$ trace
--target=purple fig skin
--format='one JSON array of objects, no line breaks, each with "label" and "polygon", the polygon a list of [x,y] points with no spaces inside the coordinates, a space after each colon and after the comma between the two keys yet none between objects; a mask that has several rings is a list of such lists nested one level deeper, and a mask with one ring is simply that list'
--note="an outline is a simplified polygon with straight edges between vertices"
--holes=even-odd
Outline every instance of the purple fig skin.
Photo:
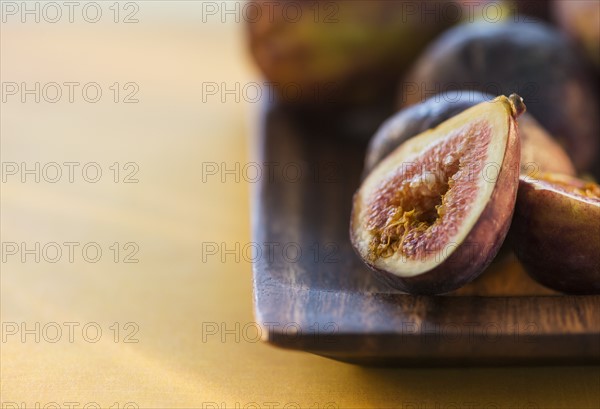
[{"label": "purple fig skin", "polygon": [[515,248],[516,255],[530,276],[545,286],[565,293],[576,294],[600,294],[600,199],[594,203],[578,199],[563,193],[555,191],[532,179],[521,176],[513,226],[511,233]]},{"label": "purple fig skin", "polygon": [[[476,278],[492,261],[498,252],[508,232],[512,220],[518,187],[521,147],[515,119],[511,116],[509,120],[509,132],[505,154],[492,195],[476,223],[468,234],[449,257],[430,271],[411,277],[401,277],[383,270],[379,269],[367,260],[362,259],[376,274],[379,279],[394,288],[414,295],[433,295],[447,293],[457,289]],[[350,236],[354,249],[358,248],[354,234],[354,225],[360,222],[352,216],[350,230]]]},{"label": "purple fig skin", "polygon": [[550,26],[541,22],[509,22],[481,22],[459,25],[447,31],[431,43],[415,64],[401,85],[399,96],[401,106],[405,107],[422,101],[432,91],[448,91],[454,89],[473,89],[501,94],[519,93],[524,99],[529,112],[566,150],[578,171],[589,171],[598,160],[600,153],[600,127],[598,95],[593,78],[589,74],[585,60],[567,36]]},{"label": "purple fig skin", "polygon": [[364,172],[365,176],[385,157],[407,140],[429,129],[436,127],[448,119],[482,102],[494,100],[495,96],[471,90],[456,90],[436,95],[418,104],[412,105],[397,112],[382,125],[369,143],[365,160]]}]

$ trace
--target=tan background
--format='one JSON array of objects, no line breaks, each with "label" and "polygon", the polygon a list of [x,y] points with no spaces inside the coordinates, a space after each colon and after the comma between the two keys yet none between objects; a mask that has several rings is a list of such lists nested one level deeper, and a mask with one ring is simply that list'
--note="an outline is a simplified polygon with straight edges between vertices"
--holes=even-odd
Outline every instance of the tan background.
[{"label": "tan background", "polygon": [[[105,407],[133,402],[139,407],[203,407],[214,401],[225,407],[248,407],[252,402],[264,407],[296,403],[305,407],[371,407],[394,406],[423,409],[475,407],[538,408],[600,408],[600,369],[593,367],[470,369],[365,369],[302,353],[283,351],[229,333],[223,343],[219,335],[203,337],[203,323],[223,323],[229,330],[252,322],[251,265],[242,259],[210,257],[202,262],[202,243],[249,243],[249,183],[211,178],[202,182],[202,163],[246,164],[252,143],[248,136],[255,104],[210,98],[202,103],[202,82],[248,83],[258,78],[245,52],[243,27],[229,18],[226,24],[215,18],[202,25],[201,5],[196,2],[139,2],[138,24],[112,23],[111,2],[102,3],[104,16],[98,24],[87,23],[76,12],[75,23],[20,23],[20,17],[10,17],[1,27],[1,78],[3,82],[99,82],[104,98],[96,104],[86,103],[78,92],[72,105],[64,98],[56,104],[19,101],[19,96],[7,96],[1,110],[1,161],[42,165],[51,162],[97,162],[104,172],[99,183],[87,183],[76,171],[75,182],[35,183],[30,175],[24,184],[14,175],[2,183],[1,242],[28,243],[97,242],[104,252],[99,263],[86,262],[78,251],[72,264],[65,254],[57,264],[5,255],[1,276],[1,318],[4,326],[1,347],[1,400],[5,408],[13,401],[31,407],[56,402],[65,408],[68,402],[97,403]],[[66,326],[59,342],[49,343],[42,333],[39,343],[29,334],[23,343],[19,335],[8,335],[6,331],[13,322],[35,329],[36,324],[78,322],[71,344]],[[135,242],[139,247],[138,264],[114,263],[111,243]],[[110,84],[136,82],[139,87],[136,104],[113,103]],[[112,163],[136,162],[138,184],[113,183]],[[99,342],[87,342],[81,335],[82,325],[93,322],[103,329]],[[124,343],[128,321],[138,326],[137,343]],[[117,321],[121,331],[115,344],[110,326]]]}]

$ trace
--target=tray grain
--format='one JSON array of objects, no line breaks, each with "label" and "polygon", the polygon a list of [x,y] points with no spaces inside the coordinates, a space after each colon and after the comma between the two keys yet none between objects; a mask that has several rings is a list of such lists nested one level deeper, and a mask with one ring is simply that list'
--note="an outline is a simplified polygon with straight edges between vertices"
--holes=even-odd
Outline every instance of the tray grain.
[{"label": "tray grain", "polygon": [[348,226],[352,196],[359,184],[366,144],[359,138],[346,138],[334,126],[335,121],[310,122],[308,115],[286,110],[283,106],[271,105],[261,109],[256,161],[270,171],[264,172],[253,192],[253,243],[262,249],[261,257],[255,257],[253,278],[256,321],[262,328],[263,339],[274,346],[305,351],[347,362],[369,365],[419,366],[545,364],[600,364],[600,296],[564,296],[545,288],[530,280],[510,254],[495,263],[476,281],[453,293],[442,296],[413,296],[400,293],[377,280],[354,253],[348,238]]}]

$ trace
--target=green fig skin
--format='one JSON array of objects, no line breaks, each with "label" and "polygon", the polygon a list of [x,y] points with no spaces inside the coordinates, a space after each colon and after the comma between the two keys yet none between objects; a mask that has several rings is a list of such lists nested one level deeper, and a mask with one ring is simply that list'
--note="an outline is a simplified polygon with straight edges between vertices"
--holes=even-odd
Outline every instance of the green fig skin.
[{"label": "green fig skin", "polygon": [[[530,276],[547,287],[569,294],[600,294],[600,199],[592,199],[582,200],[554,189],[534,179],[521,176],[520,181],[514,218],[511,229],[511,237],[516,255]],[[575,185],[582,182],[576,179],[568,178]]]},{"label": "green fig skin", "polygon": [[[268,81],[274,84],[281,102],[296,105],[318,106],[320,110],[371,103],[392,92],[402,74],[422,50],[433,38],[456,22],[438,14],[444,5],[452,4],[451,0],[422,1],[370,0],[343,1],[339,0],[274,2],[267,0],[251,0],[246,8],[254,10],[262,17],[248,20],[246,24],[251,55]],[[295,94],[293,99],[284,91],[291,86]],[[421,11],[425,8],[434,12],[426,14]]]}]

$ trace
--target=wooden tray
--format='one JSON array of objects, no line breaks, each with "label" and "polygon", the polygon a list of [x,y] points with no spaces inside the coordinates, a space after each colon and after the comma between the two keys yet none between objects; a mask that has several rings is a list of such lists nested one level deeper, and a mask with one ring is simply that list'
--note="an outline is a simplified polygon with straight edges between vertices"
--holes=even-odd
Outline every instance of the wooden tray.
[{"label": "wooden tray", "polygon": [[390,288],[375,278],[354,253],[348,238],[348,225],[352,196],[359,183],[366,143],[342,135],[343,131],[334,129],[335,121],[309,121],[310,116],[286,111],[283,107],[271,106],[262,109],[256,161],[264,170],[253,192],[253,241],[261,253],[254,253],[254,292],[256,321],[261,325],[264,340],[275,346],[306,351],[338,360],[360,364],[415,366],[542,364],[600,364],[600,296],[566,296],[555,293],[533,282],[509,253],[499,259],[476,281],[449,295],[432,297],[407,295]]}]

